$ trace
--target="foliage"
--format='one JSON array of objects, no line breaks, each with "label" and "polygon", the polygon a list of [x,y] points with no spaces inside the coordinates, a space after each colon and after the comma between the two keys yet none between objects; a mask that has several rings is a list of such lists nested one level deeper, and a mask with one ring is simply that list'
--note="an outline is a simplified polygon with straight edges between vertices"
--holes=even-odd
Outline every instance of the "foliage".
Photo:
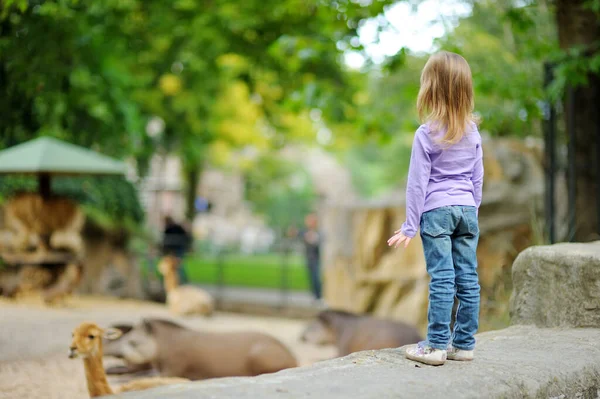
[{"label": "foliage", "polygon": [[[121,177],[106,177],[55,177],[52,181],[52,189],[53,193],[71,198],[81,204],[89,217],[98,224],[109,229],[120,227],[135,229],[144,219],[144,213],[138,198],[136,189],[130,182]],[[37,192],[38,188],[37,180],[32,177],[5,176],[0,178],[0,198],[5,200],[17,193],[24,192]]]},{"label": "foliage", "polygon": [[[474,1],[471,15],[462,19],[457,27],[447,33],[435,42],[436,48],[456,52],[463,55],[469,63],[473,74],[475,95],[475,110],[482,118],[481,129],[495,136],[541,136],[543,103],[546,98],[543,86],[543,64],[547,57],[558,50],[551,10],[542,6],[532,5],[514,8],[508,2]],[[396,55],[402,60],[393,68],[384,68],[371,72],[368,80],[358,93],[362,99],[361,111],[364,115],[359,126],[363,137],[379,138],[355,146],[346,157],[346,163],[350,169],[357,189],[364,195],[373,196],[401,183],[407,171],[413,135],[419,123],[415,105],[419,87],[419,76],[429,55],[405,53]]]},{"label": "foliage", "polygon": [[353,185],[356,189],[358,193],[365,197],[372,197],[384,193],[391,187],[395,187],[399,185],[407,174],[411,149],[410,136],[403,134],[399,134],[388,143],[383,146],[379,143],[374,141],[358,146],[347,152],[345,159],[346,164],[350,171],[353,181]]},{"label": "foliage", "polygon": [[0,147],[10,146],[42,134],[49,134],[88,147],[96,146],[116,157],[135,154],[136,143],[143,139],[142,120],[139,108],[129,96],[129,92],[140,83],[138,77],[128,69],[134,57],[126,56],[128,49],[127,25],[123,23],[124,7],[117,2],[103,2],[87,7],[76,1],[6,1],[1,7],[0,32],[0,117],[3,122],[0,137]]},{"label": "foliage", "polygon": [[255,162],[253,167],[246,172],[246,198],[253,206],[253,211],[258,214],[263,215],[269,225],[282,231],[291,225],[302,226],[304,217],[311,211],[316,198],[309,175],[301,166],[291,161],[287,161],[276,155],[263,155]]},{"label": "foliage", "polygon": [[589,50],[586,46],[576,46],[565,50],[551,59],[551,62],[554,67],[553,73],[554,78],[548,89],[550,98],[554,101],[560,100],[564,94],[566,89],[569,85],[573,87],[585,86],[589,84],[589,79],[591,75],[596,75],[600,74],[600,52],[596,54],[590,55]]},{"label": "foliage", "polygon": [[[563,46],[559,49],[556,40],[557,32],[566,26],[558,26],[554,20],[557,16],[556,3],[545,0],[529,0],[526,7],[517,7],[511,1],[503,0],[507,9],[506,18],[512,22],[516,22],[518,26],[524,23],[533,32],[541,30],[545,34],[529,36],[538,42],[538,49],[542,51],[542,60],[548,62],[554,66],[554,78],[547,90],[547,94],[550,100],[559,101],[565,93],[567,86],[585,86],[590,84],[589,76],[600,73],[600,39],[596,38],[589,43],[572,46]],[[595,29],[589,24],[595,17],[597,26],[600,22],[600,0],[584,0],[581,5],[576,1],[572,2],[572,6],[580,9],[569,23],[576,25],[587,26],[583,29]],[[548,14],[552,19],[544,18],[541,22],[538,14]],[[552,36],[547,35],[550,27]],[[539,25],[544,20],[545,24]],[[553,46],[548,46],[549,42]]]},{"label": "foliage", "polygon": [[[330,115],[342,115],[345,96],[337,96],[346,90],[344,73],[338,62],[337,42],[353,37],[361,19],[378,14],[387,2],[378,1],[365,6],[344,0],[333,5],[316,1],[229,2],[225,0],[201,4],[189,1],[167,2],[144,2],[132,0],[121,2],[104,2],[87,7],[74,0],[25,3],[11,1],[3,5],[2,33],[4,62],[8,91],[23,101],[35,99],[25,110],[31,113],[33,126],[17,123],[6,126],[30,133],[44,127],[57,135],[71,135],[82,144],[93,132],[102,146],[105,140],[127,137],[142,130],[133,109],[132,117],[137,123],[127,123],[121,108],[126,100],[149,114],[160,115],[166,122],[165,143],[168,147],[174,144],[193,161],[197,155],[195,146],[184,146],[189,139],[198,144],[214,139],[210,121],[215,101],[227,86],[241,79],[269,114],[270,122],[279,128],[285,126],[278,111],[284,102],[293,112],[309,105],[331,110]],[[115,130],[101,135],[102,128]]]},{"label": "foliage", "polygon": [[[13,0],[3,2],[0,8],[0,117],[3,122],[0,147],[16,144],[44,132],[85,146],[96,146],[112,156],[135,156],[142,174],[151,154],[159,147],[180,154],[188,179],[193,179],[214,146],[221,150],[251,145],[281,147],[294,129],[294,121],[308,109],[319,108],[332,122],[347,119],[355,105],[351,101],[353,89],[340,62],[341,47],[350,47],[362,19],[379,15],[391,0],[376,1],[268,0],[194,2],[187,0],[146,2],[139,0],[127,0],[84,3],[74,0]],[[158,117],[164,121],[164,129],[150,138],[144,130],[149,117]],[[251,114],[234,114],[223,104],[233,97],[251,108]],[[188,189],[193,195],[196,181],[190,180]]]},{"label": "foliage", "polygon": [[[355,183],[364,195],[375,195],[401,180],[406,170],[410,138],[419,124],[414,105],[419,85],[419,73],[427,57],[404,49],[380,65],[369,63],[363,71],[348,71],[340,61],[344,50],[362,51],[356,33],[365,19],[374,18],[382,31],[387,23],[381,12],[395,0],[325,0],[171,1],[113,0],[89,3],[72,0],[6,0],[0,6],[0,148],[24,141],[40,134],[48,134],[119,157],[134,157],[142,176],[150,156],[157,151],[172,151],[181,156],[188,182],[189,201],[194,198],[197,173],[207,161],[219,166],[237,161],[254,181],[250,199],[261,213],[267,215],[267,205],[284,210],[285,196],[299,195],[306,202],[313,194],[285,191],[285,178],[270,179],[251,159],[291,143],[313,141],[321,132],[333,136],[324,146],[335,151],[351,167]],[[600,70],[600,55],[587,56],[587,48],[558,49],[553,3],[545,0],[463,0],[471,4],[474,12],[436,42],[436,47],[464,54],[473,69],[477,110],[483,117],[482,129],[494,135],[539,135],[543,100],[543,61],[553,60],[560,64],[550,92],[558,99],[567,84],[586,84],[587,73]],[[165,126],[150,135],[147,122],[159,118]],[[584,12],[599,13],[599,0],[587,0]],[[280,211],[273,210],[269,217],[273,223]]]},{"label": "foliage", "polygon": [[551,12],[546,6],[528,6],[517,8],[510,8],[500,2],[486,1],[474,3],[472,15],[462,20],[459,26],[451,33],[439,41],[440,48],[463,54],[470,64],[474,79],[476,110],[482,117],[482,127],[493,135],[506,136],[516,136],[541,135],[542,104],[545,99],[543,84],[543,64],[549,55],[559,50]]}]

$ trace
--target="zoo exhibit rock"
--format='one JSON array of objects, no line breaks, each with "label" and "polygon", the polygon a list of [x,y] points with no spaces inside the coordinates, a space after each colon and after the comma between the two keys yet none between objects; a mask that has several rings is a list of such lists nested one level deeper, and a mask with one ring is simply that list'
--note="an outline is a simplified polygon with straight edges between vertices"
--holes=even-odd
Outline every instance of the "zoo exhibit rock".
[{"label": "zoo exhibit rock", "polygon": [[511,317],[513,324],[532,324],[542,327],[600,327],[600,241],[576,245],[571,243],[532,247],[520,253],[513,265],[513,293],[511,299]]},{"label": "zoo exhibit rock", "polygon": [[[447,362],[444,366],[438,367],[419,365],[404,358],[402,349],[360,352],[346,357],[321,362],[312,366],[286,370],[274,374],[248,378],[230,378],[176,385],[121,395],[125,399],[192,398],[255,399],[286,398],[369,399],[392,398],[516,398],[571,398],[598,397],[600,386],[600,343],[597,338],[600,333],[599,329],[540,329],[530,326],[514,326],[507,329],[478,335],[476,358],[473,362]],[[565,354],[586,353],[579,356]]]},{"label": "zoo exhibit rock", "polygon": [[[419,235],[407,249],[390,249],[386,242],[389,237],[405,220],[403,193],[394,193],[388,197],[375,201],[330,201],[323,212],[323,224],[328,243],[324,248],[324,280],[326,301],[332,307],[361,313],[368,310],[379,316],[401,320],[418,325],[425,331],[427,314],[428,277]],[[534,225],[541,217],[544,182],[539,149],[516,140],[492,140],[484,143],[484,160],[485,176],[483,202],[479,215],[481,235],[478,251],[479,277],[482,290],[482,323],[497,315],[505,315],[510,294],[510,267],[517,253],[535,243]],[[483,324],[482,328],[494,327]]]}]

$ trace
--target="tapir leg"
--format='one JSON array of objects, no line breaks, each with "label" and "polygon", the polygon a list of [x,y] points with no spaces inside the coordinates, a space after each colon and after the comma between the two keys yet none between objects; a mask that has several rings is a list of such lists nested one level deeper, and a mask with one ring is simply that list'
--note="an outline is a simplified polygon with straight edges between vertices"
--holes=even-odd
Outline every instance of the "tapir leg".
[{"label": "tapir leg", "polygon": [[152,368],[151,363],[145,363],[141,364],[136,364],[121,366],[116,366],[110,367],[106,369],[106,374],[111,375],[119,375],[136,373],[138,372],[151,370]]},{"label": "tapir leg", "polygon": [[258,343],[254,345],[249,354],[248,365],[250,375],[254,376],[263,374],[272,373],[289,368],[297,367],[298,365],[297,361],[291,353],[287,349],[275,343]]}]

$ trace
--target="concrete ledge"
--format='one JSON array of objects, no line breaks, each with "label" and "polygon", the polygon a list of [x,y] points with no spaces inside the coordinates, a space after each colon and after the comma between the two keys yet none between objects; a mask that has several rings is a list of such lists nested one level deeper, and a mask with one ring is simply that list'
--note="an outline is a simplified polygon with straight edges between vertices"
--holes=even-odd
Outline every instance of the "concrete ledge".
[{"label": "concrete ledge", "polygon": [[360,352],[341,358],[321,362],[309,367],[285,370],[279,373],[250,378],[229,378],[164,387],[118,395],[122,398],[156,399],[161,398],[240,398],[257,399],[318,398],[331,399],[442,398],[600,398],[600,329],[541,329],[531,326],[514,326],[507,329],[479,334],[475,362],[447,362],[444,366],[434,367],[419,365],[404,358],[402,349]]}]

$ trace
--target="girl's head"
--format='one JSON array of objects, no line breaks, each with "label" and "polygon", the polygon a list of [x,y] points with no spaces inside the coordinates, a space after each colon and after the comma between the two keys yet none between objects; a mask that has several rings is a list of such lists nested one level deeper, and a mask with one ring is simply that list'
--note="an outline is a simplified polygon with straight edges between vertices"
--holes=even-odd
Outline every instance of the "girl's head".
[{"label": "girl's head", "polygon": [[474,100],[472,78],[470,67],[463,57],[454,53],[442,51],[431,56],[423,69],[421,77],[421,85],[417,102],[417,108],[421,119],[430,123],[440,129],[447,129],[442,141],[447,144],[454,144],[461,140],[469,123],[474,120],[472,113],[474,106]]}]

